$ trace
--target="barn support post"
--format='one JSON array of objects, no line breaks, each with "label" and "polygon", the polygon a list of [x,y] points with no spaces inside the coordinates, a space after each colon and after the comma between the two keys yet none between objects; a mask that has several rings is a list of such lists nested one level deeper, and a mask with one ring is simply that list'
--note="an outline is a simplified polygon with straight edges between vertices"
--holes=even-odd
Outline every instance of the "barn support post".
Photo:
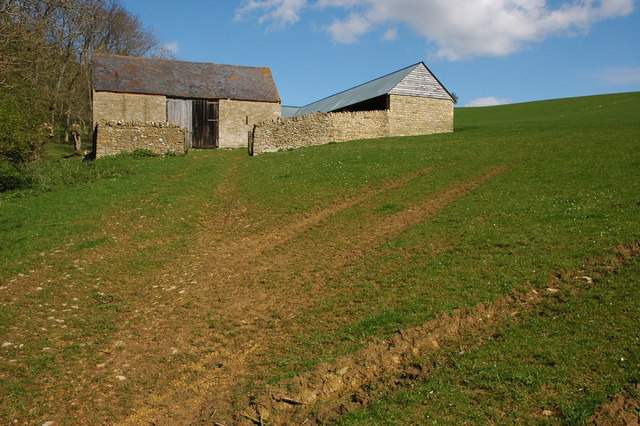
[{"label": "barn support post", "polygon": [[255,126],[254,124],[254,129],[248,132],[248,154],[251,156],[255,155],[254,154],[254,136]]}]

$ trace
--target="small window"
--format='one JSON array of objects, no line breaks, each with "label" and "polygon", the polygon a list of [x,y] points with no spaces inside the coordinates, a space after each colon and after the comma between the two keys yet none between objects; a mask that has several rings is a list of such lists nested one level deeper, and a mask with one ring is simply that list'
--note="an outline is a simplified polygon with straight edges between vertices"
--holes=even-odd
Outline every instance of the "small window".
[{"label": "small window", "polygon": [[218,103],[216,102],[207,102],[206,104],[207,110],[206,115],[207,113],[207,119],[212,120],[218,119]]}]

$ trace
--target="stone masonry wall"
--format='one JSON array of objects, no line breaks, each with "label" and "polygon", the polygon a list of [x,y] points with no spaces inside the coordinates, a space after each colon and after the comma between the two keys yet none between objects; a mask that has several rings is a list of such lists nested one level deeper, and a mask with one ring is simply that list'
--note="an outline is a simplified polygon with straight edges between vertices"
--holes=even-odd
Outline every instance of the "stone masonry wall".
[{"label": "stone masonry wall", "polygon": [[186,154],[186,130],[181,128],[176,123],[156,122],[133,122],[111,121],[100,121],[96,127],[95,144],[94,149],[96,154],[96,158],[108,155],[113,155],[122,152],[129,152],[139,149],[147,149],[155,153],[163,155],[168,153],[181,154]]},{"label": "stone masonry wall", "polygon": [[253,132],[253,145],[252,154],[258,154],[286,149],[352,140],[396,136],[418,135],[449,132],[453,132],[453,101],[447,100],[398,95],[389,95],[389,109],[382,111],[347,112],[335,113],[317,113],[262,122],[255,126]]},{"label": "stone masonry wall", "polygon": [[341,142],[351,140],[389,136],[388,131],[388,120],[386,111],[366,111],[364,112],[317,113],[294,117],[284,118],[258,124],[254,127],[253,136],[253,147],[252,154],[258,154],[286,149],[291,149],[306,146],[320,145],[332,142]]},{"label": "stone masonry wall", "polygon": [[281,108],[280,103],[266,102],[258,102],[227,100],[221,99],[219,102],[219,148],[247,148],[248,134],[253,128],[255,124],[265,121],[270,121],[279,117]]},{"label": "stone masonry wall", "polygon": [[450,100],[438,99],[421,97],[397,95],[390,95],[389,126],[389,130],[390,136],[404,136],[451,132],[453,131],[454,109],[454,103]]},{"label": "stone masonry wall", "polygon": [[93,121],[94,125],[102,121],[116,121],[161,122],[166,121],[166,97],[159,95],[147,95],[104,92],[99,92],[93,91]]}]

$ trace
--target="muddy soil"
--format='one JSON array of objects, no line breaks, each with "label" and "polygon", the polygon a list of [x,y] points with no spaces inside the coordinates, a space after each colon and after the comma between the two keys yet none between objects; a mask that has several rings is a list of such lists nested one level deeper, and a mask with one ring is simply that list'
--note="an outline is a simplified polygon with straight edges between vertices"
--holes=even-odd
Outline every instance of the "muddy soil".
[{"label": "muddy soil", "polygon": [[[640,421],[640,399],[632,396],[616,395],[611,401],[603,405],[597,410],[595,414],[588,419],[587,424],[592,425],[604,425],[627,426],[638,426]],[[640,387],[637,388],[640,392]]]},{"label": "muddy soil", "polygon": [[[261,372],[255,360],[266,357],[265,352],[278,341],[289,339],[292,332],[292,320],[299,311],[311,307],[324,297],[324,285],[329,278],[336,275],[347,265],[375,250],[385,241],[434,214],[506,169],[498,168],[464,182],[459,182],[436,193],[405,210],[396,213],[379,222],[375,229],[362,225],[362,229],[351,229],[347,232],[340,228],[333,230],[331,249],[316,243],[313,239],[305,238],[305,232],[319,228],[330,233],[326,219],[387,190],[393,189],[410,180],[423,177],[427,170],[342,202],[283,227],[264,234],[250,235],[223,245],[212,245],[204,238],[195,251],[202,258],[223,259],[214,270],[201,261],[190,266],[193,273],[191,280],[197,282],[198,289],[194,291],[191,285],[181,299],[196,307],[196,312],[210,312],[207,318],[195,317],[185,318],[184,314],[147,310],[140,318],[140,322],[153,323],[145,328],[145,341],[165,342],[160,345],[191,351],[195,360],[187,366],[185,374],[169,384],[161,394],[153,394],[145,399],[125,423],[136,424],[142,421],[171,422],[165,416],[167,411],[191,421],[214,420],[223,423],[237,420],[233,406],[240,384],[248,382]],[[207,321],[234,324],[234,333],[213,335],[206,330],[183,346],[174,341],[166,341],[167,336],[189,335],[193,325]],[[127,348],[114,363],[131,363]],[[276,280],[292,284],[273,289],[269,284]],[[305,293],[298,290],[300,283],[308,284]],[[121,340],[132,341],[134,336],[121,336]],[[152,358],[148,355],[144,361],[150,366]],[[145,352],[141,346],[134,352]],[[174,304],[174,312],[180,309]]]},{"label": "muddy soil", "polygon": [[[418,356],[423,357],[445,346],[454,347],[462,340],[473,338],[477,343],[490,335],[492,327],[509,318],[516,318],[525,310],[535,309],[546,297],[555,297],[559,292],[576,291],[584,281],[593,284],[595,279],[614,272],[617,268],[640,254],[640,244],[617,247],[615,260],[595,259],[588,269],[577,271],[564,277],[557,276],[547,289],[539,291],[533,290],[499,299],[490,306],[480,303],[471,308],[457,310],[439,317],[421,326],[400,331],[389,340],[372,343],[352,355],[339,358],[333,362],[320,364],[311,371],[267,388],[250,406],[245,407],[235,419],[240,423],[268,422],[272,424],[330,424],[348,412],[365,406],[376,393],[370,390],[382,388],[388,391],[415,379],[429,377],[428,368],[412,361]],[[591,420],[592,424],[614,424],[625,425],[638,424],[638,400],[617,395],[612,402],[603,406]]]}]

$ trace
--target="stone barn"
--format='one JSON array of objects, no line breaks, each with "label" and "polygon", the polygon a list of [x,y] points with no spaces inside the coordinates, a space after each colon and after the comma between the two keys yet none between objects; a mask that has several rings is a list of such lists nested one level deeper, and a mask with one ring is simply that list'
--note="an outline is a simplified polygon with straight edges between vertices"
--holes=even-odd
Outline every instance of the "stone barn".
[{"label": "stone barn", "polygon": [[382,137],[420,135],[453,131],[454,109],[454,98],[422,61],[413,65],[299,108],[286,106],[282,108],[283,118],[258,124],[254,129],[250,150],[254,154],[341,141]]},{"label": "stone barn", "polygon": [[95,54],[93,58],[92,75],[92,96],[95,152],[97,157],[140,148],[149,149],[158,153],[183,152],[190,148],[246,148],[249,134],[256,123],[280,117],[281,101],[270,69],[265,67],[252,67],[158,59]]}]

